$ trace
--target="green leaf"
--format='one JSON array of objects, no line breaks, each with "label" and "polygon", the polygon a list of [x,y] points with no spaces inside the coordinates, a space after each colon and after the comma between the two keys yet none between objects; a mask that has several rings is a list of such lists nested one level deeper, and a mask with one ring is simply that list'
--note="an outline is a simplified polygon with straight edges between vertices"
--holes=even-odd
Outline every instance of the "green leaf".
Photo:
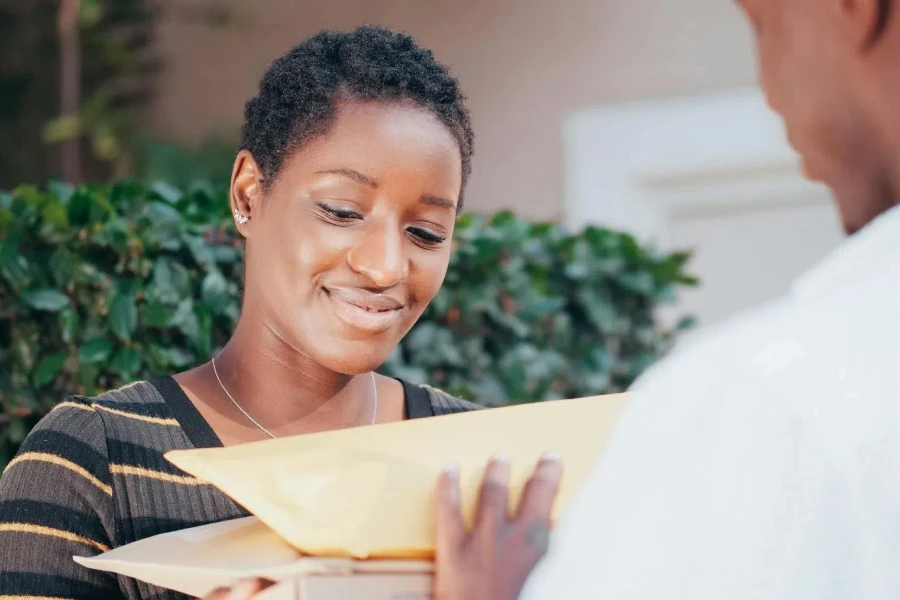
[{"label": "green leaf", "polygon": [[676,331],[685,331],[690,330],[698,326],[698,322],[697,318],[691,315],[689,315],[681,318],[677,323],[675,327]]},{"label": "green leaf", "polygon": [[120,211],[124,211],[128,209],[132,209],[140,211],[143,205],[145,189],[140,183],[132,180],[123,180],[114,183],[110,191],[110,202],[113,207]]},{"label": "green leaf", "polygon": [[47,189],[49,193],[55,196],[64,204],[68,202],[75,189],[73,185],[67,182],[56,180],[50,180],[47,185]]},{"label": "green leaf", "polygon": [[65,245],[60,245],[51,256],[49,262],[49,266],[55,283],[62,288],[66,288],[75,278],[78,265],[80,261],[78,257],[71,252]]},{"label": "green leaf", "polygon": [[582,280],[586,278],[589,272],[587,265],[583,263],[572,263],[566,265],[564,271],[566,276],[575,280]]},{"label": "green leaf", "polygon": [[4,237],[2,236],[13,227],[16,218],[9,207],[0,206],[0,237]]},{"label": "green leaf", "polygon": [[24,303],[30,307],[39,310],[51,312],[58,312],[67,307],[71,303],[67,295],[60,291],[52,288],[38,288],[25,291],[21,296]]},{"label": "green leaf", "polygon": [[144,228],[143,237],[146,246],[151,247],[157,246],[166,250],[175,251],[179,250],[182,244],[181,233],[182,228],[180,216],[175,209],[168,205],[160,202],[152,202],[147,207],[146,221],[150,223],[149,228]]},{"label": "green leaf", "polygon": [[91,207],[94,201],[91,195],[85,189],[81,188],[73,193],[68,202],[67,209],[67,215],[69,223],[74,227],[82,227],[90,223],[91,211]]},{"label": "green leaf", "polygon": [[175,312],[170,306],[157,301],[152,301],[143,305],[140,310],[140,322],[143,327],[147,327],[163,329],[170,327],[172,323]]},{"label": "green leaf", "polygon": [[202,359],[206,359],[210,356],[212,348],[213,322],[213,317],[211,312],[204,306],[195,306],[195,312],[198,323],[198,335],[193,339],[195,348]]},{"label": "green leaf", "polygon": [[198,339],[200,334],[200,325],[194,310],[193,300],[190,298],[185,298],[178,306],[172,319],[171,324],[184,334],[189,340],[194,341]]},{"label": "green leaf", "polygon": [[42,210],[42,219],[49,225],[58,230],[63,230],[69,227],[68,211],[65,205],[60,202],[50,202],[45,205]]},{"label": "green leaf", "polygon": [[231,299],[228,289],[228,283],[222,274],[217,270],[212,270],[206,276],[203,281],[201,289],[201,295],[203,303],[211,310],[213,314],[221,314],[228,305]]},{"label": "green leaf", "polygon": [[170,372],[174,369],[181,369],[189,367],[196,364],[194,356],[182,349],[177,347],[171,347],[167,348],[152,343],[147,350],[147,356],[152,370],[156,373],[165,373]]},{"label": "green leaf", "polygon": [[120,339],[124,341],[131,340],[137,328],[138,322],[138,311],[135,298],[132,294],[119,293],[115,295],[110,305],[110,327],[113,333]]},{"label": "green leaf", "polygon": [[182,197],[183,192],[173,185],[167,183],[162,181],[158,181],[152,184],[151,189],[153,193],[170,204],[174,204]]},{"label": "green leaf", "polygon": [[615,304],[607,298],[601,295],[589,288],[583,288],[577,292],[577,296],[588,315],[591,323],[601,331],[607,333],[615,332],[618,322],[618,316]]},{"label": "green leaf", "polygon": [[563,310],[566,304],[566,299],[562,297],[554,297],[552,298],[542,298],[526,306],[520,311],[519,316],[524,319],[539,319]]},{"label": "green leaf", "polygon": [[170,304],[175,304],[191,294],[190,277],[188,271],[184,266],[164,257],[160,257],[154,264],[152,280],[148,292],[151,298]]},{"label": "green leaf", "polygon": [[29,264],[26,257],[18,254],[12,244],[4,244],[0,246],[0,273],[9,283],[14,290],[18,291],[23,289],[30,285],[33,279],[29,268]]},{"label": "green leaf", "polygon": [[78,314],[71,306],[62,311],[59,315],[58,322],[63,342],[70,344],[74,342],[79,328],[79,319]]},{"label": "green leaf", "polygon": [[100,389],[99,380],[101,369],[99,364],[87,364],[81,363],[76,377],[77,383],[83,387],[83,393],[87,395],[96,395],[104,390]]},{"label": "green leaf", "polygon": [[616,280],[620,285],[629,290],[638,294],[650,296],[654,293],[655,286],[652,275],[646,272],[626,272],[619,274]]},{"label": "green leaf", "polygon": [[139,371],[142,363],[142,358],[139,352],[133,348],[126,347],[119,350],[113,358],[109,368],[113,371],[121,375],[126,379],[129,379]]},{"label": "green leaf", "polygon": [[32,382],[33,386],[38,390],[53,381],[63,368],[68,358],[68,352],[59,352],[45,357],[41,362],[33,375]]},{"label": "green leaf", "polygon": [[214,266],[215,260],[213,249],[208,245],[204,241],[200,236],[194,235],[186,234],[182,236],[182,240],[188,248],[197,263],[204,266],[204,268],[210,268]]},{"label": "green leaf", "polygon": [[94,338],[87,341],[80,347],[78,358],[80,363],[92,364],[105,362],[109,358],[113,351],[113,346],[111,342],[104,338]]}]

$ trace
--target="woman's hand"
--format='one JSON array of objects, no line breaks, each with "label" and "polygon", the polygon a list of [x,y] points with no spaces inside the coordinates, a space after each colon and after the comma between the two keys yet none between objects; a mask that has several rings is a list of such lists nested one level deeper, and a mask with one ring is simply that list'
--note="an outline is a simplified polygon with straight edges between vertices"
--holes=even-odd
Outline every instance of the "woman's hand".
[{"label": "woman's hand", "polygon": [[458,473],[452,469],[445,471],[440,478],[437,494],[436,593],[436,600],[515,600],[530,573],[546,552],[548,546],[551,511],[558,492],[563,470],[560,459],[554,455],[545,455],[538,464],[524,490],[516,516],[510,518],[508,508],[509,463],[504,458],[496,458],[488,465],[482,487],[473,529],[468,533],[461,513]]},{"label": "woman's hand", "polygon": [[250,600],[258,593],[271,586],[272,584],[260,579],[251,579],[242,582],[231,588],[219,588],[201,600]]}]

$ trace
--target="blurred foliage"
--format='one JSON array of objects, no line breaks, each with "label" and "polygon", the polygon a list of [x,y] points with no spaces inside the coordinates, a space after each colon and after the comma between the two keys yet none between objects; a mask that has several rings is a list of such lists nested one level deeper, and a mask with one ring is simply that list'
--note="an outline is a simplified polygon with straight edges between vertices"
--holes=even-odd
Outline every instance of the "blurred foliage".
[{"label": "blurred foliage", "polygon": [[531,222],[504,211],[489,218],[471,214],[461,216],[454,237],[455,251],[443,286],[417,325],[384,365],[384,372],[415,381],[425,381],[448,392],[489,405],[568,398],[623,391],[653,362],[668,350],[678,332],[693,325],[693,318],[684,317],[671,332],[661,327],[656,308],[674,300],[678,286],[696,286],[696,280],[686,272],[689,253],[660,254],[639,245],[631,235],[593,227],[572,236],[557,224]]},{"label": "blurred foliage", "polygon": [[157,0],[79,0],[80,109],[77,115],[60,117],[60,42],[57,23],[60,0],[0,0],[0,139],[16,141],[15,147],[0,153],[0,188],[8,188],[21,181],[41,181],[60,176],[58,143],[73,138],[80,140],[84,179],[101,180],[135,172],[135,153],[140,151],[140,114],[155,93],[157,78],[164,64],[154,47],[154,33],[163,18],[201,27],[230,27],[242,20],[229,1],[213,0],[185,3],[162,3]]},{"label": "blurred foliage", "polygon": [[164,180],[173,185],[185,189],[198,180],[210,181],[217,186],[227,186],[230,181],[232,168],[239,143],[230,136],[220,134],[211,136],[198,145],[190,146],[169,140],[147,137],[140,138],[136,144],[135,159],[135,178],[148,182]]},{"label": "blurred foliage", "polygon": [[53,144],[70,139],[80,139],[98,165],[107,165],[113,174],[129,170],[129,148],[132,143],[139,111],[153,95],[155,79],[162,63],[152,50],[154,27],[160,10],[151,0],[79,0],[80,80],[82,88],[79,113],[72,115],[59,116],[46,121],[41,134],[44,141]]},{"label": "blurred foliage", "polygon": [[[149,186],[122,180],[109,186],[50,184],[44,189],[27,186],[0,193],[0,463],[7,461],[37,419],[68,394],[95,394],[150,375],[181,371],[206,360],[227,341],[239,317],[242,246],[235,237],[224,187],[198,182],[182,190],[166,182]],[[663,330],[653,315],[656,306],[673,298],[677,287],[696,283],[685,271],[688,254],[656,254],[625,234],[592,228],[571,236],[556,225],[529,222],[503,212],[490,218],[462,215],[455,236],[455,250],[444,286],[423,317],[384,366],[383,372],[434,385],[489,405],[620,391],[669,347],[676,332]]]},{"label": "blurred foliage", "polygon": [[0,138],[17,140],[16,151],[7,153],[0,161],[0,187],[24,180],[39,180],[59,172],[59,159],[54,149],[59,142],[75,137],[81,141],[85,175],[98,178],[129,168],[129,147],[139,111],[151,96],[161,63],[152,51],[153,31],[159,12],[153,0],[81,0],[79,20],[80,70],[80,110],[76,116],[60,117],[60,44],[57,19],[60,2],[56,0],[0,0],[0,99]]}]

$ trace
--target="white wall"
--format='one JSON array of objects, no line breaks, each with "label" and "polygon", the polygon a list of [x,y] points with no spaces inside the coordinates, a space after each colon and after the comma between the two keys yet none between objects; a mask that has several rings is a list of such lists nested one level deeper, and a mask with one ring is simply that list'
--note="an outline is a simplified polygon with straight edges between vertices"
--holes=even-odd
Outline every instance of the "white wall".
[{"label": "white wall", "polygon": [[[564,119],[572,110],[642,98],[692,94],[750,84],[754,79],[750,37],[734,2],[727,0],[300,0],[230,0],[243,16],[237,26],[220,32],[168,20],[159,30],[159,46],[168,63],[159,96],[148,114],[148,124],[157,131],[193,141],[218,128],[237,128],[243,105],[269,61],[306,36],[323,28],[349,28],[364,22],[375,22],[410,31],[457,72],[470,99],[478,138],[475,170],[467,198],[474,208],[484,210],[511,206],[527,216],[546,218],[561,216],[562,181],[560,128]],[[162,0],[165,7],[202,4],[204,0]]]}]

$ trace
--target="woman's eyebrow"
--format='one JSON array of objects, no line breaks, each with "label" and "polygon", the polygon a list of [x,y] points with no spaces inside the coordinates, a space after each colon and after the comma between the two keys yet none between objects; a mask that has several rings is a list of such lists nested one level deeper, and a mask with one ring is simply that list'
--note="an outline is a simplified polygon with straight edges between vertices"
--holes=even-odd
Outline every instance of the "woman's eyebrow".
[{"label": "woman's eyebrow", "polygon": [[373,178],[357,171],[347,168],[337,168],[318,171],[315,174],[328,174],[341,176],[362,184],[372,188],[378,188],[378,182]]},{"label": "woman's eyebrow", "polygon": [[420,199],[421,203],[431,206],[446,208],[454,210],[456,209],[456,202],[445,198],[429,195],[423,195]]}]

